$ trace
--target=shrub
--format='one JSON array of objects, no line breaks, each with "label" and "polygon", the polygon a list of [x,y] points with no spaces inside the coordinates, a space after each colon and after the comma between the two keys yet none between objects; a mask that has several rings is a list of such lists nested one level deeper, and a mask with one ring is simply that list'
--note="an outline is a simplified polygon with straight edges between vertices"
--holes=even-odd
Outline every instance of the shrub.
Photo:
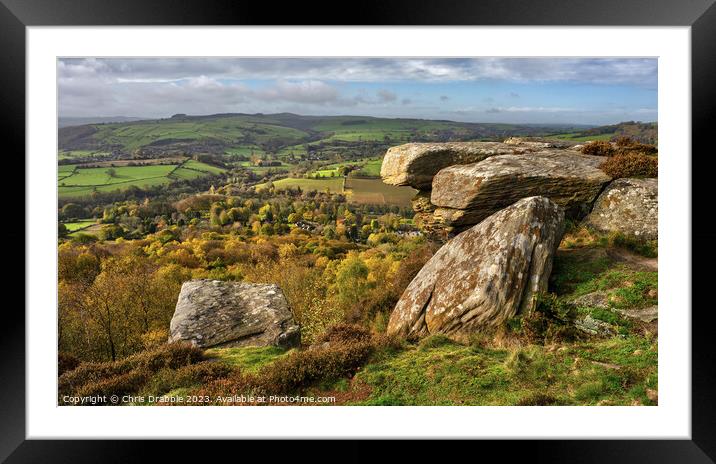
[{"label": "shrub", "polygon": [[156,395],[161,395],[178,388],[185,388],[225,378],[230,375],[233,369],[225,364],[217,362],[200,362],[200,363],[184,366],[175,370],[167,368],[161,369],[149,379],[144,389],[147,394]]},{"label": "shrub", "polygon": [[456,343],[443,334],[436,334],[427,337],[421,340],[419,344],[420,349],[426,349],[435,348],[448,345]]},{"label": "shrub", "polygon": [[615,179],[629,177],[649,177],[654,178],[658,177],[658,158],[654,156],[645,154],[640,152],[630,152],[626,153],[618,154],[607,159],[599,166],[603,171]]},{"label": "shrub", "polygon": [[560,403],[556,398],[550,395],[541,393],[534,393],[518,401],[516,405],[519,406],[545,406],[556,405]]},{"label": "shrub", "polygon": [[[164,368],[177,369],[183,366],[196,363],[204,358],[200,349],[184,343],[173,343],[164,345],[154,350],[141,352],[118,361],[97,363],[83,363],[73,370],[66,372],[59,377],[58,384],[60,394],[77,394],[81,391],[89,390],[107,394],[111,393],[103,393],[98,389],[104,386],[109,389],[121,389],[130,385],[138,388],[128,393],[136,392],[150,375]],[[134,375],[128,376],[132,371]]]},{"label": "shrub", "polygon": [[86,233],[82,232],[76,232],[72,237],[72,241],[79,244],[87,244],[95,242],[98,240],[97,237],[91,234]]},{"label": "shrub", "polygon": [[601,398],[601,396],[605,394],[605,389],[604,385],[602,381],[592,381],[583,384],[578,387],[575,392],[575,398],[580,401],[584,402],[595,401]]},{"label": "shrub", "polygon": [[573,305],[558,298],[555,294],[549,293],[541,293],[536,296],[533,310],[523,316],[520,329],[524,337],[531,343],[544,343],[557,341],[574,339],[577,335],[574,323],[576,316],[576,310]]},{"label": "shrub", "polygon": [[658,255],[658,240],[645,240],[639,239],[617,232],[613,232],[608,235],[608,241],[611,246],[622,247],[630,250],[637,254],[650,258],[656,258]]},{"label": "shrub", "polygon": [[302,351],[294,351],[270,364],[263,367],[255,375],[237,371],[226,379],[220,379],[200,388],[191,394],[214,397],[218,395],[239,394],[250,394],[268,396],[299,392],[303,389],[320,382],[333,381],[353,376],[376,352],[399,348],[400,342],[394,338],[382,336],[372,336],[368,330],[358,325],[340,324],[328,328],[310,349]]},{"label": "shrub", "polygon": [[351,341],[311,350],[293,353],[262,369],[256,379],[256,385],[258,392],[267,395],[283,394],[297,391],[318,381],[336,380],[342,377],[354,375],[357,370],[367,362],[375,347],[372,343]]},{"label": "shrub", "polygon": [[72,370],[76,368],[80,364],[80,360],[70,354],[64,353],[58,353],[58,375],[62,375],[64,373]]},{"label": "shrub", "polygon": [[117,375],[88,382],[84,384],[76,390],[76,395],[79,396],[108,395],[106,396],[116,395],[120,397],[138,392],[151,374],[147,369],[136,369],[128,372]]},{"label": "shrub", "polygon": [[658,149],[655,145],[651,144],[645,144],[634,140],[627,136],[621,136],[615,139],[615,143],[617,147],[617,151],[621,153],[625,153],[631,151],[635,152],[639,152],[647,154],[657,154]]},{"label": "shrub", "polygon": [[546,370],[546,361],[542,351],[533,345],[526,347],[517,347],[512,349],[504,364],[508,371],[517,377],[522,378],[534,378],[540,375]]},{"label": "shrub", "polygon": [[614,145],[606,141],[596,141],[588,143],[582,148],[581,152],[588,155],[610,157],[621,155],[634,154],[653,155],[657,154],[658,149],[655,145],[639,143],[628,137],[618,137]]},{"label": "shrub", "polygon": [[355,342],[360,343],[370,343],[372,336],[368,329],[358,324],[337,324],[330,327],[316,340],[316,344],[319,345],[326,343],[333,344],[342,344]]},{"label": "shrub", "polygon": [[615,149],[609,142],[603,141],[594,141],[584,145],[581,151],[583,154],[597,156],[604,156],[606,157],[611,156],[615,153]]}]

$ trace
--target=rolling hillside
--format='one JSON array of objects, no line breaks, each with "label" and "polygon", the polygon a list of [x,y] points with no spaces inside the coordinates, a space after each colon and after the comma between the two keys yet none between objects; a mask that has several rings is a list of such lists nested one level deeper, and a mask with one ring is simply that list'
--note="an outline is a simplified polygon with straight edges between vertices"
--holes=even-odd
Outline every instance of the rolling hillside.
[{"label": "rolling hillside", "polygon": [[467,123],[436,120],[406,119],[391,119],[357,116],[302,116],[286,113],[272,115],[224,114],[204,116],[175,115],[171,118],[63,127],[59,131],[59,151],[62,158],[120,155],[149,155],[179,153],[203,153],[245,155],[269,153],[283,155],[298,155],[333,147],[351,145],[357,143],[382,145],[411,141],[427,141],[499,139],[514,135],[541,135],[572,132],[587,129],[570,125],[555,126]]}]

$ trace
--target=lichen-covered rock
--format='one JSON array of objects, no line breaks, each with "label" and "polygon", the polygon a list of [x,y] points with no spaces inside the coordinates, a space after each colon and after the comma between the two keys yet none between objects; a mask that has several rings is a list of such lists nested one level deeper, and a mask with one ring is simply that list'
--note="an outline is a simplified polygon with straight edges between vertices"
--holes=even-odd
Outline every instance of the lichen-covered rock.
[{"label": "lichen-covered rock", "polygon": [[506,144],[527,146],[537,148],[571,148],[578,145],[580,143],[566,140],[560,140],[537,137],[511,137],[503,141]]},{"label": "lichen-covered rock", "polygon": [[420,190],[429,190],[434,176],[441,169],[449,166],[473,163],[495,155],[527,153],[536,150],[530,146],[510,145],[497,142],[448,142],[446,143],[410,143],[393,147],[388,150],[383,160],[381,168],[381,175],[383,182],[393,185],[408,185]]},{"label": "lichen-covered rock", "polygon": [[633,319],[637,319],[643,322],[652,322],[658,319],[658,305],[653,305],[648,307],[635,309],[615,309],[615,311],[626,317]]},{"label": "lichen-covered rock", "polygon": [[523,198],[537,195],[547,197],[564,208],[569,217],[582,217],[588,213],[594,200],[602,188],[611,178],[597,167],[603,161],[599,157],[583,155],[572,150],[547,150],[523,155],[505,155],[493,156],[477,163],[447,167],[438,172],[432,183],[431,202],[436,208],[433,214],[449,226],[457,227],[475,224],[499,210]]},{"label": "lichen-covered rock", "polygon": [[215,280],[194,280],[183,283],[170,325],[170,342],[182,340],[203,348],[216,347],[265,346],[274,345],[284,347],[290,347],[300,345],[300,327],[295,322],[283,292],[277,285],[230,282]]},{"label": "lichen-covered rock", "polygon": [[609,336],[617,334],[616,333],[615,327],[608,323],[594,318],[589,314],[574,321],[575,327],[580,330],[591,335]]},{"label": "lichen-covered rock", "polygon": [[430,191],[419,191],[411,201],[412,207],[415,212],[413,219],[415,225],[420,229],[423,234],[431,240],[441,242],[445,242],[450,236],[453,231],[453,228],[446,226],[440,219],[435,217],[433,213],[435,207],[430,202]]},{"label": "lichen-covered rock", "polygon": [[535,294],[546,290],[555,250],[561,240],[564,216],[562,209],[549,199],[542,197],[529,197],[521,200],[489,217],[479,224],[460,234],[445,244],[425,265],[405,290],[390,317],[387,333],[414,339],[431,334],[444,334],[456,340],[466,340],[471,333],[484,327],[498,324],[530,307]]},{"label": "lichen-covered rock", "polygon": [[585,224],[603,232],[619,232],[625,235],[646,240],[653,240],[658,238],[658,180],[654,178],[646,179],[622,178],[610,183],[597,199],[591,212],[585,219]]}]

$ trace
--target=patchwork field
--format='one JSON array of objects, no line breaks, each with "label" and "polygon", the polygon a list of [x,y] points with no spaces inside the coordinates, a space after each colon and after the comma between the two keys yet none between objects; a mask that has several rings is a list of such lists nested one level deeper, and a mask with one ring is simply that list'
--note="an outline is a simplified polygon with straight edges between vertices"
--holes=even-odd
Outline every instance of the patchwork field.
[{"label": "patchwork field", "polygon": [[347,178],[345,184],[345,191],[350,202],[364,204],[382,204],[404,206],[410,206],[411,200],[415,195],[417,191],[409,187],[400,187],[384,184],[381,179],[369,179]]},{"label": "patchwork field", "polygon": [[164,141],[213,139],[229,143],[239,140],[249,134],[258,142],[269,140],[279,137],[284,139],[299,141],[306,137],[307,133],[290,127],[283,127],[271,124],[266,121],[246,115],[211,119],[207,118],[198,118],[190,120],[174,119],[143,121],[134,123],[106,124],[96,126],[98,130],[92,137],[103,142],[122,146],[127,150],[132,150],[152,144],[156,145]]},{"label": "patchwork field", "polygon": [[[295,178],[285,178],[273,182],[273,186],[278,190],[282,190],[299,188],[304,191],[317,191],[322,192],[327,189],[331,193],[344,193],[344,178],[338,178],[313,179]],[[256,185],[256,190],[261,190],[268,187],[268,183]]]},{"label": "patchwork field", "polygon": [[124,189],[135,186],[140,188],[167,184],[175,180],[193,179],[201,176],[222,174],[225,170],[221,168],[192,160],[189,160],[175,164],[132,166],[100,167],[82,167],[82,165],[61,165],[58,169],[58,193],[61,198],[86,196],[94,191],[107,192]]}]

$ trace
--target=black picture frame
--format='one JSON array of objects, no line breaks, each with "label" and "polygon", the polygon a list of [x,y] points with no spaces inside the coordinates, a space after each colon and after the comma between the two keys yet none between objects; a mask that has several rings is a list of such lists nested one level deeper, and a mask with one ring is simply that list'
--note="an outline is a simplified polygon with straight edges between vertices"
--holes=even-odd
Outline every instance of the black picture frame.
[{"label": "black picture frame", "polygon": [[[667,26],[691,26],[692,41],[692,151],[698,155],[689,159],[688,154],[671,154],[692,163],[692,249],[699,252],[692,255],[692,440],[604,440],[490,441],[469,445],[483,456],[494,452],[514,458],[523,455],[537,461],[560,462],[716,462],[715,350],[712,341],[714,305],[709,297],[712,275],[709,264],[715,261],[716,232],[710,227],[711,211],[710,199],[714,158],[707,150],[716,118],[716,7],[713,0],[608,0],[599,2],[586,0],[508,0],[432,2],[365,0],[350,6],[326,2],[279,3],[238,0],[120,0],[0,0],[0,94],[3,141],[18,153],[25,153],[25,28],[29,26],[238,25],[432,25]],[[160,445],[165,460],[191,456],[197,449],[206,457],[207,445],[122,441],[76,441],[26,440],[25,431],[25,318],[18,305],[4,304],[0,342],[0,459],[9,462],[131,462]],[[362,461],[371,458],[363,443],[335,444],[341,448],[342,458]],[[27,246],[24,225],[5,232],[7,247],[19,250],[19,242]],[[428,456],[427,446],[399,445],[391,448],[406,461],[411,455]],[[273,458],[301,447],[295,443],[285,446],[270,446]],[[6,199],[15,199],[22,187],[5,185]],[[29,174],[16,156],[16,172]],[[219,449],[207,455],[218,460]],[[14,274],[21,274],[16,264]]]}]

